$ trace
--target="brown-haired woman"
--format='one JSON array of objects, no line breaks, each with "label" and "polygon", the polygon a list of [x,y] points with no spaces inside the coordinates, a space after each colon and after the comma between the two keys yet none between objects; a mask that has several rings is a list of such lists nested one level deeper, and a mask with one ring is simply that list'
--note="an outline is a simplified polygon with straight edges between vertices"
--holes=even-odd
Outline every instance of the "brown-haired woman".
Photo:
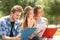
[{"label": "brown-haired woman", "polygon": [[[45,40],[45,38],[42,38],[42,36],[44,32],[44,31],[48,26],[48,22],[47,18],[43,17],[43,9],[40,5],[36,5],[34,9],[34,15],[36,22],[37,27],[36,25],[36,27],[38,32],[37,33],[38,37],[39,35],[39,40]],[[51,40],[51,38],[47,38],[47,40]],[[33,39],[34,39],[34,38],[33,37]]]}]

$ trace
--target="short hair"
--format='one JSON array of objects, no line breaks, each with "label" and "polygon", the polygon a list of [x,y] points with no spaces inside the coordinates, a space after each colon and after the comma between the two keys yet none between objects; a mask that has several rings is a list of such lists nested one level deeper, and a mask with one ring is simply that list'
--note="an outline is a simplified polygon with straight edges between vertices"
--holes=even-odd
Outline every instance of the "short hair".
[{"label": "short hair", "polygon": [[20,5],[16,5],[14,6],[13,6],[10,12],[16,13],[14,12],[18,11],[16,12],[22,12],[23,10],[23,9]]}]

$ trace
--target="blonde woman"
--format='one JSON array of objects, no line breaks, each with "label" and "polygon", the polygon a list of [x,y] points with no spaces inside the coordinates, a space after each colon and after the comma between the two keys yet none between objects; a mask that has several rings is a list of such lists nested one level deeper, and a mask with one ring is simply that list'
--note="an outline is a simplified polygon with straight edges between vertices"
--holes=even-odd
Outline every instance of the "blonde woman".
[{"label": "blonde woman", "polygon": [[[21,29],[22,29],[22,32],[25,28],[29,27],[27,28],[33,28],[36,23],[34,19],[34,11],[32,7],[31,6],[27,6],[26,8],[25,6],[24,13],[24,18]],[[30,34],[32,35],[28,36],[30,39],[33,37],[33,34]],[[21,39],[24,40],[28,40],[26,39]]]}]

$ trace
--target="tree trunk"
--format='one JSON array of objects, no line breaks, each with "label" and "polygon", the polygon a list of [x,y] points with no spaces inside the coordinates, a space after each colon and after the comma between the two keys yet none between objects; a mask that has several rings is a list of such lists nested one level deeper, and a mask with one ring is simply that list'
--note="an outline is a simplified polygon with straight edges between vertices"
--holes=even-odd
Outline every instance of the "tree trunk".
[{"label": "tree trunk", "polygon": [[58,21],[57,23],[58,19],[58,15],[55,15],[55,24],[57,27]]}]

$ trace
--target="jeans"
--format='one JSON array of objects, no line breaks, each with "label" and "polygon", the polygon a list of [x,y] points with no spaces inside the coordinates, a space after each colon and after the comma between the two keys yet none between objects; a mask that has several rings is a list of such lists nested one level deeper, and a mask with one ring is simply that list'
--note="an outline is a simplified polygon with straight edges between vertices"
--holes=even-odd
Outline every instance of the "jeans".
[{"label": "jeans", "polygon": [[34,36],[32,40],[39,40],[39,38],[40,37],[36,36],[35,37]]}]

